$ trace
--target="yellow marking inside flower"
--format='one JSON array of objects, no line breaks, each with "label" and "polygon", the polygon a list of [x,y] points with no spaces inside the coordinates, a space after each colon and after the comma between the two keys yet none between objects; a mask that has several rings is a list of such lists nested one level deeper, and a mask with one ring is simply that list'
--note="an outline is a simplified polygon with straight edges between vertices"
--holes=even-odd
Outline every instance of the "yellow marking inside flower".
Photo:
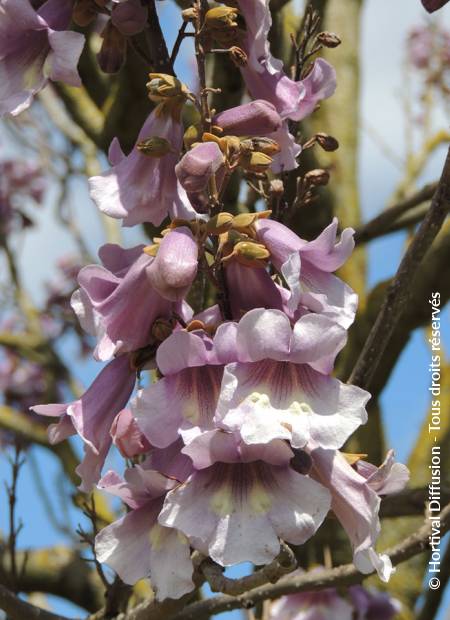
[{"label": "yellow marking inside flower", "polygon": [[271,498],[260,484],[256,483],[253,486],[251,491],[249,495],[249,504],[251,508],[252,512],[259,514],[268,512],[272,505],[272,501]]},{"label": "yellow marking inside flower", "polygon": [[248,396],[248,400],[256,405],[260,406],[261,407],[266,408],[270,407],[270,400],[268,396],[266,394],[257,392],[253,392]]},{"label": "yellow marking inside flower", "polygon": [[298,401],[294,401],[289,407],[289,411],[295,415],[311,415],[313,412],[311,408],[308,404],[303,402],[299,403]]},{"label": "yellow marking inside flower", "polygon": [[220,516],[224,516],[228,515],[232,512],[234,504],[233,503],[232,492],[231,488],[226,486],[222,486],[222,488],[213,494],[210,500],[210,505],[213,512]]},{"label": "yellow marking inside flower", "polygon": [[194,402],[190,400],[188,401],[187,401],[183,408],[182,412],[183,418],[192,423],[193,423],[197,422],[199,417],[198,412],[198,408]]},{"label": "yellow marking inside flower", "polygon": [[154,550],[159,550],[163,547],[166,535],[165,528],[158,524],[155,524],[151,529],[149,533],[149,539],[150,543]]}]

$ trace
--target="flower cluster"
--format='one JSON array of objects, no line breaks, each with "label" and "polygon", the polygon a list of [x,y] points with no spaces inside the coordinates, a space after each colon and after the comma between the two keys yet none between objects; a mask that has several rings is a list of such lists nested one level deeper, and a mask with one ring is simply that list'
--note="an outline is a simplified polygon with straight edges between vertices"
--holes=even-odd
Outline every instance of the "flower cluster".
[{"label": "flower cluster", "polygon": [[[89,179],[91,198],[102,212],[130,227],[145,222],[163,228],[151,245],[126,248],[106,243],[99,252],[101,264],[82,267],[71,303],[83,329],[96,340],[94,359],[107,363],[87,391],[72,403],[33,406],[36,413],[57,418],[49,428],[50,441],[59,442],[77,433],[84,443],[85,456],[77,471],[84,491],[97,487],[121,498],[129,509],[125,516],[101,530],[95,544],[98,561],[108,563],[127,584],[149,575],[158,599],[177,598],[194,589],[191,550],[197,550],[224,567],[248,560],[259,566],[271,562],[280,552],[280,540],[298,546],[310,539],[332,511],[348,534],[356,567],[365,574],[375,571],[386,582],[393,570],[388,556],[377,554],[380,496],[399,491],[407,481],[408,471],[389,454],[380,468],[340,451],[347,439],[367,418],[365,407],[370,395],[359,387],[342,383],[332,375],[336,356],[343,348],[357,309],[357,295],[335,273],[350,256],[354,246],[352,229],[339,230],[336,218],[313,240],[303,240],[270,211],[224,212],[222,197],[235,170],[266,189],[262,195],[283,191],[283,183],[273,175],[295,169],[301,148],[290,131],[335,90],[335,70],[324,59],[315,59],[295,81],[285,73],[282,62],[272,56],[268,40],[271,21],[268,0],[237,0],[236,4],[205,9],[196,4],[182,15],[194,28],[198,57],[220,46],[239,67],[252,100],[228,110],[211,111],[205,85],[197,95],[173,75],[150,72],[147,93],[154,106],[128,155],[114,138],[109,150],[110,169]],[[0,62],[6,77],[1,109],[14,114],[25,108],[48,78],[78,83],[75,67],[83,36],[65,30],[71,13],[82,26],[100,13],[107,17],[99,66],[111,72],[120,67],[127,41],[144,28],[149,13],[141,2],[76,2],[47,0],[36,13],[26,0],[0,0],[0,7],[11,23],[0,47]],[[186,301],[195,281],[205,288],[207,280],[217,293],[217,303],[194,311]],[[122,476],[102,469],[112,444],[133,463]],[[185,129],[181,120],[184,105],[196,111],[198,120]],[[334,139],[319,133],[314,140],[328,149],[337,148]],[[135,391],[137,376],[149,369],[150,384]],[[10,72],[20,56],[22,74]],[[30,48],[17,43],[26,32]],[[321,37],[336,45],[334,34]],[[319,184],[327,173],[312,175]]]}]

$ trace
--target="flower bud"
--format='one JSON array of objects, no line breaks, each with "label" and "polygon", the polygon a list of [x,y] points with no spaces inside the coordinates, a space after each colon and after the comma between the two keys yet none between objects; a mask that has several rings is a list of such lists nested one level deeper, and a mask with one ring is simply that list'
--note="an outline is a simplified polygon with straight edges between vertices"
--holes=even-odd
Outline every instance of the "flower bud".
[{"label": "flower bud", "polygon": [[246,170],[250,172],[263,173],[267,171],[273,161],[271,157],[261,152],[247,152],[242,155],[240,161],[240,165]]},{"label": "flower bud", "polygon": [[219,6],[208,10],[205,15],[205,27],[212,30],[234,28],[238,26],[236,19],[239,11],[233,7],[223,6]]},{"label": "flower bud", "polygon": [[156,257],[148,268],[147,273],[151,284],[161,296],[170,301],[181,301],[187,293],[197,273],[198,263],[198,245],[189,227],[180,227],[171,230],[164,236],[160,244]]},{"label": "flower bud", "polygon": [[111,21],[108,21],[102,33],[103,42],[99,53],[97,56],[100,68],[106,73],[110,74],[117,73],[120,69],[125,59],[126,47],[126,39],[122,33],[113,25]]},{"label": "flower bud", "polygon": [[111,21],[123,35],[132,36],[142,32],[147,23],[148,15],[148,9],[141,4],[140,0],[127,0],[126,2],[115,4],[111,14]]},{"label": "flower bud", "polygon": [[141,141],[137,143],[136,147],[139,151],[145,155],[152,157],[162,157],[168,153],[173,151],[172,146],[168,140],[156,136]]},{"label": "flower bud", "polygon": [[221,127],[225,133],[237,136],[262,136],[273,133],[281,127],[282,121],[274,105],[267,101],[260,99],[228,109],[215,115],[213,119],[213,123]]},{"label": "flower bud", "polygon": [[317,36],[317,41],[327,48],[335,48],[341,44],[341,39],[334,33],[326,31],[320,32]]},{"label": "flower bud", "polygon": [[310,185],[317,186],[324,186],[328,184],[330,176],[329,172],[323,169],[315,169],[310,171],[305,174],[304,178]]},{"label": "flower bud", "polygon": [[211,176],[223,165],[224,159],[221,151],[218,145],[214,142],[206,142],[198,144],[185,154],[175,168],[176,174],[181,184],[187,192],[196,192],[205,189]]},{"label": "flower bud", "polygon": [[113,422],[111,427],[110,434],[114,443],[124,458],[131,458],[147,452],[151,449],[151,445],[141,431],[132,414],[130,409],[124,409],[118,413]]},{"label": "flower bud", "polygon": [[148,95],[151,100],[157,103],[163,102],[174,97],[185,97],[187,93],[186,88],[178,79],[171,75],[158,73],[149,73],[150,80],[147,84]]}]

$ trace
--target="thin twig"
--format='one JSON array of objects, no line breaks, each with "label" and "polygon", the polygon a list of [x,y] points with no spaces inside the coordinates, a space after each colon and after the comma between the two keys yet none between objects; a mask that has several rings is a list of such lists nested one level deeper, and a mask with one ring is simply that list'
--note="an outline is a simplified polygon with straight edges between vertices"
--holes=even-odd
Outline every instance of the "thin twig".
[{"label": "thin twig", "polygon": [[413,280],[418,267],[439,231],[450,209],[450,150],[449,148],[444,166],[442,175],[428,212],[406,252],[395,276],[387,291],[385,300],[367,340],[350,376],[349,382],[364,388],[368,388],[375,372],[397,324],[401,317],[408,300]]},{"label": "thin twig", "polygon": [[20,470],[25,461],[21,457],[21,447],[16,439],[14,458],[10,459],[12,477],[11,484],[6,486],[9,504],[9,527],[8,548],[11,568],[10,573],[11,588],[14,593],[18,591],[19,572],[22,573],[23,567],[19,571],[16,554],[17,538],[23,526],[21,520],[16,527],[16,515],[17,487]]},{"label": "thin twig", "polygon": [[181,44],[184,39],[186,35],[185,31],[189,22],[185,21],[184,20],[180,28],[170,57],[170,61],[173,66],[177,57]]},{"label": "thin twig", "polygon": [[355,233],[355,240],[356,244],[365,243],[382,235],[389,230],[391,225],[403,214],[413,208],[432,198],[438,187],[438,182],[434,182],[426,185],[405,200],[400,201],[384,210],[374,218],[357,229]]}]

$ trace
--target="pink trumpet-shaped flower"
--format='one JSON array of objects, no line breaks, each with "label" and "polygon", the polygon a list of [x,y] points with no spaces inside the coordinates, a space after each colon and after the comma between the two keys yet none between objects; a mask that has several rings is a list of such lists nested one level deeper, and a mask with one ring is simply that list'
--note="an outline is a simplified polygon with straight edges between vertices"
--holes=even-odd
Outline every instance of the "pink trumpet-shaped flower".
[{"label": "pink trumpet-shaped flower", "polygon": [[216,142],[204,142],[196,145],[184,155],[175,168],[178,179],[184,189],[188,192],[198,192],[205,189],[211,176],[217,172],[222,167],[225,159]]},{"label": "pink trumpet-shaped flower", "polygon": [[374,487],[373,480],[367,479],[348,463],[344,456],[339,451],[319,449],[312,444],[308,448],[312,461],[311,476],[330,490],[332,497],[332,509],[341,523],[351,541],[353,552],[353,560],[356,567],[362,574],[368,574],[376,570],[381,580],[387,582],[393,570],[390,558],[386,555],[380,555],[375,550],[375,544],[380,532],[380,525],[378,516],[380,501],[378,490],[383,488],[386,481],[385,489],[399,490],[408,482],[404,465],[401,469],[393,470],[392,454],[380,469],[378,479]]},{"label": "pink trumpet-shaped flower", "polygon": [[311,314],[301,317],[292,328],[285,314],[276,310],[255,309],[247,313],[239,322],[235,333],[238,362],[229,364],[225,367],[215,421],[225,428],[239,433],[246,444],[261,444],[277,439],[288,440],[294,448],[302,448],[311,440],[326,448],[339,448],[355,430],[368,419],[364,406],[370,397],[369,393],[355,386],[347,385],[326,374],[331,370],[336,355],[346,342],[346,330],[324,316]]},{"label": "pink trumpet-shaped flower", "polygon": [[197,274],[198,262],[198,245],[189,227],[183,226],[170,230],[163,238],[160,244],[155,258],[148,270],[149,279],[153,287],[161,296],[170,301],[181,301],[187,294]]},{"label": "pink trumpet-shaped flower", "polygon": [[332,274],[345,263],[354,249],[353,229],[347,228],[342,232],[340,240],[336,240],[338,221],[335,217],[331,224],[315,239],[309,242],[302,239],[284,225],[271,219],[259,219],[255,223],[258,240],[265,245],[270,252],[272,264],[282,274],[292,293],[286,307],[291,313],[295,313],[299,306],[326,315],[346,328],[353,322],[357,306],[357,296],[348,285]]},{"label": "pink trumpet-shaped flower", "polygon": [[84,443],[85,454],[83,460],[76,470],[82,481],[80,489],[89,493],[92,486],[99,480],[104,462],[111,445],[110,429],[117,413],[124,408],[130,397],[135,385],[136,373],[131,367],[129,357],[125,355],[113,360],[103,369],[89,388],[80,399],[68,404],[53,404],[33,406],[32,410],[39,414],[49,416],[60,416],[59,423],[49,426],[49,436],[51,443],[57,443],[76,433],[81,437]]},{"label": "pink trumpet-shaped flower", "polygon": [[[131,226],[145,222],[150,222],[157,226],[170,214],[174,214],[178,217],[182,216],[183,211],[188,211],[195,215],[194,210],[190,206],[185,192],[181,191],[175,175],[175,167],[182,144],[183,132],[182,124],[170,115],[155,109],[149,116],[141,129],[136,143],[129,155],[124,155],[116,138],[112,142],[109,153],[112,166],[108,171],[89,179],[91,197],[100,210],[113,218],[122,219],[124,226]],[[140,151],[137,146],[141,142],[153,137],[162,138],[170,144],[172,150],[161,156],[149,156]]]},{"label": "pink trumpet-shaped flower", "polygon": [[49,0],[41,6],[36,13],[28,0],[0,0],[0,115],[11,113],[15,116],[29,107],[35,94],[47,84],[48,80],[64,82],[72,86],[81,86],[77,69],[77,64],[84,45],[84,36],[78,33],[67,31],[71,16],[72,0]]},{"label": "pink trumpet-shaped flower", "polygon": [[323,59],[317,59],[307,77],[297,82],[289,78],[284,72],[282,62],[271,55],[268,36],[272,21],[269,6],[269,0],[238,0],[238,5],[246,23],[246,34],[242,45],[248,56],[248,65],[241,68],[241,72],[252,97],[265,100],[273,103],[282,119],[300,120],[313,112],[318,102],[334,93],[336,86],[336,75],[332,66]]},{"label": "pink trumpet-shaped flower", "polygon": [[278,553],[280,548],[279,537],[293,544],[302,544],[312,536],[321,524],[329,509],[329,495],[326,489],[309,478],[297,473],[288,466],[293,453],[284,442],[277,441],[261,446],[244,446],[237,436],[219,431],[210,431],[199,435],[182,451],[191,457],[196,469],[184,483],[167,494],[159,519],[162,525],[179,529],[189,538],[194,546],[220,564],[226,566],[245,561],[261,564],[269,563]]},{"label": "pink trumpet-shaped flower", "polygon": [[107,244],[100,249],[99,254],[104,266],[91,265],[83,268],[79,273],[78,280],[80,287],[72,296],[72,306],[84,330],[97,337],[97,346],[94,354],[97,360],[106,360],[118,353],[133,351],[152,343],[151,329],[157,318],[170,318],[175,310],[179,313],[184,314],[182,303],[173,303],[163,297],[153,288],[149,272],[155,258],[143,253],[143,245],[125,251],[117,245]]},{"label": "pink trumpet-shaped flower", "polygon": [[177,485],[177,481],[156,471],[137,466],[126,470],[124,480],[111,470],[99,481],[99,488],[121,498],[131,510],[122,518],[101,530],[95,539],[95,550],[98,561],[107,563],[113,568],[125,583],[133,584],[142,578],[150,577],[157,599],[178,598],[194,589],[192,578],[193,571],[188,540],[177,530],[161,526],[157,520],[166,492]]},{"label": "pink trumpet-shaped flower", "polygon": [[[227,324],[219,327],[214,341],[201,330],[190,332],[183,330],[176,331],[159,346],[156,359],[157,365],[164,377],[141,391],[132,403],[132,411],[138,422],[139,426],[151,444],[163,449],[176,441],[181,433],[187,443],[190,439],[185,433],[191,429],[210,430],[214,428],[213,420],[219,395],[224,365],[235,356],[233,325]],[[221,350],[220,356],[215,352],[219,345]]]},{"label": "pink trumpet-shaped flower", "polygon": [[124,458],[131,458],[147,452],[151,449],[151,446],[139,428],[134,418],[130,409],[126,408],[119,412],[113,421],[110,431],[113,443],[117,447]]}]

